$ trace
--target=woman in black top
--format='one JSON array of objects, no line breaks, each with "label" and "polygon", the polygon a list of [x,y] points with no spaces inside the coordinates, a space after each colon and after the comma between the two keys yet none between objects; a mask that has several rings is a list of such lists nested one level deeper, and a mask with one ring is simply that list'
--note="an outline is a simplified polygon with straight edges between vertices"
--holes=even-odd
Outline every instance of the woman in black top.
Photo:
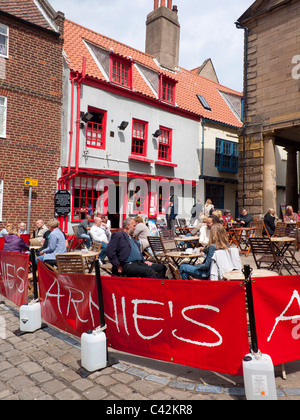
[{"label": "woman in black top", "polygon": [[270,208],[264,218],[264,222],[266,229],[270,236],[271,236],[274,234],[275,230],[275,215],[276,213],[274,209]]}]

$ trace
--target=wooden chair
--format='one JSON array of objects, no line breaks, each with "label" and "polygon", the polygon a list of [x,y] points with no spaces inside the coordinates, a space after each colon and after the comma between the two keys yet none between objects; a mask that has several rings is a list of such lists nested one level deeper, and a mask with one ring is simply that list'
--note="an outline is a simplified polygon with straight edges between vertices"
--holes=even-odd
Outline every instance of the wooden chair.
[{"label": "wooden chair", "polygon": [[[262,220],[253,220],[255,221],[251,222],[251,227],[255,227],[256,229],[250,237],[259,237],[257,238],[263,237],[264,223]],[[247,253],[247,257],[248,257],[251,250],[251,247],[250,242],[248,248]]]},{"label": "wooden chair", "polygon": [[271,242],[270,238],[260,237],[262,238],[250,238],[249,240],[252,252],[257,269],[263,268],[262,265],[265,264],[265,268],[269,269],[267,270],[277,271],[279,275],[282,275],[282,270],[284,266],[285,256],[276,255],[273,243]]},{"label": "wooden chair", "polygon": [[78,254],[71,255],[61,254],[57,254],[56,257],[57,266],[57,270],[59,273],[68,274],[85,274],[85,264],[84,260],[82,256]]},{"label": "wooden chair", "polygon": [[162,240],[161,237],[157,237],[149,236],[147,238],[151,249],[153,253],[154,258],[156,262],[161,264],[168,263],[169,261],[168,257],[165,255],[166,251]]},{"label": "wooden chair", "polygon": [[180,280],[182,279],[179,271],[178,267],[177,267],[171,262],[169,262],[168,265],[171,273],[174,279],[178,279]]},{"label": "wooden chair", "polygon": [[276,237],[280,237],[287,236],[287,226],[285,222],[277,222],[276,227],[275,225],[275,229],[274,236]]},{"label": "wooden chair", "polygon": [[270,239],[271,236],[268,231],[266,227],[264,220],[263,222],[263,236],[268,236]]},{"label": "wooden chair", "polygon": [[183,218],[176,218],[176,220],[177,224],[176,229],[179,233],[179,234],[186,235],[188,232],[189,234],[189,229],[187,227],[186,220]]},{"label": "wooden chair", "polygon": [[89,273],[91,273],[94,267],[96,259],[99,257],[99,254],[101,250],[102,245],[100,242],[96,242],[96,241],[92,243],[90,250],[98,253],[98,255],[93,257],[90,257],[86,259],[86,268],[87,268]]},{"label": "wooden chair", "polygon": [[67,252],[71,252],[72,248],[75,238],[76,237],[72,237],[72,238],[73,239],[69,240],[67,248]]},{"label": "wooden chair", "polygon": [[176,241],[174,239],[175,236],[171,230],[166,230],[168,231],[160,232],[160,238],[162,242],[164,248],[164,252],[172,251],[176,251],[178,250],[178,246]]},{"label": "wooden chair", "polygon": [[175,236],[174,232],[171,230],[166,229],[162,229],[159,233],[161,238],[165,239],[165,238],[169,239],[170,238],[174,238]]},{"label": "wooden chair", "polygon": [[286,236],[290,237],[295,239],[295,242],[291,245],[289,247],[285,255],[286,258],[290,265],[296,273],[297,274],[298,274],[298,270],[296,269],[300,269],[300,265],[296,257],[296,250],[297,252],[299,246],[298,239],[298,228],[297,224],[289,224],[287,231],[288,234]]},{"label": "wooden chair", "polygon": [[73,231],[76,238],[74,238],[74,242],[73,243],[75,244],[74,249],[80,249],[84,248],[84,239],[77,238],[79,237],[77,236],[78,230],[78,225],[73,225],[75,226],[72,226]]}]

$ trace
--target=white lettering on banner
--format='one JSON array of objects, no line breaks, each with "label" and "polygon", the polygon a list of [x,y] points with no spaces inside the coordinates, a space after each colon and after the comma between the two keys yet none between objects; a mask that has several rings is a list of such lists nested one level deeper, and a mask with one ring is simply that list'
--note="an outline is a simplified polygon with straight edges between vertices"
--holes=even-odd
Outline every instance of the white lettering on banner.
[{"label": "white lettering on banner", "polygon": [[[25,271],[26,271],[24,267],[16,267],[16,265],[14,265],[1,261],[1,275],[3,279],[3,281],[7,283],[8,289],[12,290],[15,286],[19,292],[22,293],[24,292],[25,282],[24,275]],[[16,281],[17,278],[20,281]]]},{"label": "white lettering on banner", "polygon": [[[83,302],[85,298],[85,294],[83,292],[73,288],[69,287],[66,288],[69,290],[69,298],[67,311],[67,315],[69,315],[69,313],[71,301],[73,305],[77,316],[81,323],[87,323],[89,319],[85,320],[81,319],[79,313],[78,314],[78,309],[76,304],[79,304]],[[81,296],[81,300],[77,300],[74,298],[72,298],[72,292],[74,292],[74,294],[78,294],[78,292]]]},{"label": "white lettering on banner", "polygon": [[207,329],[211,331],[219,337],[219,341],[215,343],[205,343],[191,340],[177,336],[175,333],[178,330],[176,329],[172,331],[172,335],[176,338],[182,341],[186,342],[200,346],[209,347],[216,347],[221,345],[223,341],[222,336],[213,328],[209,326],[202,323],[200,323],[185,315],[185,312],[189,310],[199,309],[203,309],[215,311],[215,312],[219,313],[221,311],[217,308],[212,306],[204,305],[197,305],[195,306],[191,306],[183,309],[182,312],[183,317],[188,321],[192,323]]},{"label": "white lettering on banner", "polygon": [[[45,307],[48,297],[56,297],[57,299],[57,306],[59,310],[60,314],[62,314],[62,312],[60,304],[60,299],[66,295],[60,295],[60,285],[57,279],[55,278],[53,283],[48,290],[45,295],[44,305]],[[57,293],[55,294],[50,293],[50,290],[56,285],[57,287]]]},{"label": "white lettering on banner", "polygon": [[163,303],[149,300],[140,300],[136,299],[138,300],[133,300],[132,302],[134,305],[134,311],[133,316],[135,328],[137,332],[138,335],[145,340],[150,340],[160,335],[163,331],[163,329],[162,329],[157,333],[151,336],[146,336],[141,333],[139,329],[137,320],[140,319],[155,320],[160,321],[164,321],[164,319],[163,318],[159,318],[146,316],[138,315],[137,313],[137,309],[139,304],[145,304],[164,305]]},{"label": "white lettering on banner", "polygon": [[[86,301],[86,294],[81,290],[76,289],[72,287],[64,286],[68,291],[68,302],[65,315],[68,316],[70,311],[71,303],[73,306],[76,314],[76,318],[82,323],[88,323],[89,319],[82,319],[80,316],[80,304]],[[61,293],[61,288],[59,282],[57,278],[55,278],[54,281],[45,294],[45,298],[42,306],[46,306],[47,300],[50,298],[56,298],[57,304],[58,309],[61,315],[63,315],[63,311],[61,306],[61,299],[66,297],[66,295]],[[99,311],[99,307],[92,299],[91,293],[89,291],[88,296],[90,318],[91,318],[93,327],[96,327],[95,322],[93,314],[93,307]],[[57,290],[51,291],[56,285]]]},{"label": "white lettering on banner", "polygon": [[297,290],[296,289],[293,293],[292,297],[286,308],[284,310],[275,320],[275,324],[271,333],[267,340],[269,343],[277,326],[281,321],[291,321],[295,319],[299,319],[300,315],[300,314],[299,314],[292,316],[285,316],[286,312],[288,311],[292,304],[295,299],[297,300],[299,307],[300,310],[300,298],[299,294]]},{"label": "white lettering on banner", "polygon": [[[205,305],[194,305],[182,309],[181,313],[184,319],[193,324],[210,331],[216,335],[219,340],[214,343],[210,343],[194,341],[176,334],[178,330],[176,329],[172,330],[172,335],[177,339],[184,342],[205,347],[217,347],[222,345],[223,339],[219,332],[210,326],[199,322],[192,318],[186,315],[186,312],[194,310],[206,310],[220,313],[220,309],[213,306]],[[148,336],[142,334],[137,320],[141,319],[160,322],[166,319],[156,317],[138,314],[138,306],[142,304],[149,305],[158,305],[165,306],[164,303],[151,300],[136,299],[131,301],[133,304],[133,312],[132,316],[136,333],[140,337],[144,340],[150,340],[156,338],[163,332],[163,328],[159,329],[155,334]],[[117,305],[116,297],[113,292],[112,298],[114,313],[114,318],[110,317],[106,312],[105,314],[106,318],[113,322],[116,326],[118,332],[120,333]],[[128,315],[126,315],[125,304],[125,297],[122,297],[121,300],[123,317],[125,330],[128,336],[127,320]],[[173,317],[173,312],[174,306],[172,301],[168,301],[168,305],[171,318]]]}]

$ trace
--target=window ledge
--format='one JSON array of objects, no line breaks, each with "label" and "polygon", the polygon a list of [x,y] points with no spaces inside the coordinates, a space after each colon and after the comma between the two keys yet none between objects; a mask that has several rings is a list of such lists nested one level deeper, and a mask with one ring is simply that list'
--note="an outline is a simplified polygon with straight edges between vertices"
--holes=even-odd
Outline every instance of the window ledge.
[{"label": "window ledge", "polygon": [[142,156],[132,155],[131,155],[127,158],[130,160],[134,160],[146,163],[152,163],[155,161],[146,158]]},{"label": "window ledge", "polygon": [[155,161],[155,165],[159,165],[171,167],[178,167],[178,165],[170,162],[164,161]]}]

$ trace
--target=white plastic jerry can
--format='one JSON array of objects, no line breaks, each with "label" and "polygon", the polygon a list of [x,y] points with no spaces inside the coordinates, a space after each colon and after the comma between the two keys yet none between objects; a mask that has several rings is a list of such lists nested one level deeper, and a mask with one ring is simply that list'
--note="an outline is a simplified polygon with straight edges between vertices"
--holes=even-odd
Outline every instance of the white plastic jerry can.
[{"label": "white plastic jerry can", "polygon": [[20,308],[20,331],[25,332],[33,332],[41,328],[42,323],[41,316],[41,307],[40,302],[35,302],[33,301],[26,305],[22,305]]},{"label": "white plastic jerry can", "polygon": [[105,368],[107,365],[107,357],[106,334],[102,331],[98,331],[96,330],[87,332],[82,334],[81,339],[81,364],[87,371],[92,372]]},{"label": "white plastic jerry can", "polygon": [[246,395],[247,400],[277,400],[277,396],[275,379],[274,368],[272,360],[270,356],[265,354],[257,353],[259,354],[249,354],[244,357],[243,362],[243,371],[244,383]]}]

